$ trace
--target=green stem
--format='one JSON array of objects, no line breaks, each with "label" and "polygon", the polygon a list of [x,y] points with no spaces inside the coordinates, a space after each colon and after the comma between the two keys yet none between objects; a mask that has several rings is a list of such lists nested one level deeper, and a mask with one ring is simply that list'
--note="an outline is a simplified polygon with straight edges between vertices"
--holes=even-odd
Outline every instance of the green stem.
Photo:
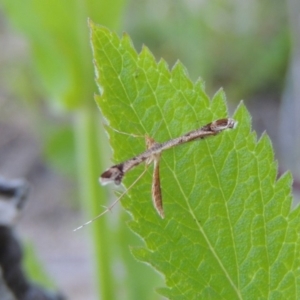
[{"label": "green stem", "polygon": [[[96,215],[101,211],[101,205],[104,205],[105,195],[104,190],[98,185],[98,178],[100,170],[102,170],[100,157],[101,153],[99,145],[99,134],[95,114],[92,109],[86,107],[79,110],[75,121],[75,128],[77,144],[78,158],[78,163],[79,185],[81,192],[82,203],[88,214],[87,218],[91,218]],[[94,245],[95,268],[97,275],[100,299],[107,300],[115,299],[113,286],[115,286],[114,280],[111,269],[112,263],[110,236],[110,231],[107,225],[106,218],[100,218],[89,226],[92,228],[92,238]],[[87,230],[86,227],[81,230]]]}]

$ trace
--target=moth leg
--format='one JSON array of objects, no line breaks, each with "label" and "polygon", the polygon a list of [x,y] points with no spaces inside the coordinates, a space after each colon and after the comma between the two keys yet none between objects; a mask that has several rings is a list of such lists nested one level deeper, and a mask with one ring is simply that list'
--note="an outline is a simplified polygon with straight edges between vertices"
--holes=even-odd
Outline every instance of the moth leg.
[{"label": "moth leg", "polygon": [[[153,204],[154,206],[161,218],[164,218],[164,214],[162,198],[161,187],[160,181],[159,166],[161,154],[160,153],[158,154],[152,155],[146,163],[149,164],[153,161],[154,165],[152,183],[152,196]],[[146,143],[147,149],[151,148],[152,146],[156,144],[155,140],[152,138],[148,136],[146,136]]]},{"label": "moth leg", "polygon": [[159,155],[155,155],[154,164],[153,176],[152,185],[152,198],[154,206],[161,218],[164,218],[164,213],[163,206],[161,189],[160,178],[159,170],[160,154]]}]

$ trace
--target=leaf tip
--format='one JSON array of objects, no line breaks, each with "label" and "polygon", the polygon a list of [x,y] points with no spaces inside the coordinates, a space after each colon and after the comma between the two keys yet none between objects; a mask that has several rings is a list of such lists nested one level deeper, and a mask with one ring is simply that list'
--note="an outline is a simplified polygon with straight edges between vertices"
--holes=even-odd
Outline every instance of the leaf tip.
[{"label": "leaf tip", "polygon": [[244,124],[251,129],[251,119],[252,119],[250,114],[245,105],[243,101],[241,101],[235,111],[233,115],[233,118],[239,121],[239,122]]},{"label": "leaf tip", "polygon": [[155,58],[152,53],[149,49],[148,47],[143,44],[142,47],[142,49],[139,55],[139,58],[144,59],[149,59],[149,62],[153,65],[157,64],[156,63]]},{"label": "leaf tip", "polygon": [[223,116],[229,114],[227,113],[227,109],[226,96],[224,91],[221,87],[215,94],[212,99],[211,104],[211,108],[214,113],[219,116]]}]

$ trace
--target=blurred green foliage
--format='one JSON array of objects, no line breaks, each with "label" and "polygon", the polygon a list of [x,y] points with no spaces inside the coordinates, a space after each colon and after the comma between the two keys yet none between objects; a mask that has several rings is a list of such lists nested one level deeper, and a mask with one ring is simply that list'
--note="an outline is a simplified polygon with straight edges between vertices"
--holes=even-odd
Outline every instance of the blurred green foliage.
[{"label": "blurred green foliage", "polygon": [[[44,142],[44,155],[50,165],[58,170],[62,173],[68,176],[76,176],[76,167],[74,163],[76,160],[75,145],[75,139],[74,132],[70,126],[66,125],[59,125],[57,126],[48,126],[47,134],[48,138]],[[49,131],[49,127],[51,128]],[[56,154],[59,153],[59,155]]]},{"label": "blurred green foliage", "polygon": [[268,91],[277,92],[282,89],[289,56],[290,43],[289,38],[289,26],[286,13],[286,3],[282,1],[262,1],[256,0],[250,1],[244,0],[235,2],[231,1],[175,1],[143,0],[130,2],[125,24],[138,50],[144,42],[152,50],[156,57],[164,57],[171,66],[179,59],[187,68],[192,79],[197,79],[200,75],[205,82],[209,94],[213,94],[221,86],[225,88],[228,99],[233,99],[236,103],[241,98],[248,98],[256,93]]},{"label": "blurred green foliage", "polygon": [[[38,116],[43,111],[37,108],[39,104],[34,102],[33,108],[38,115],[36,119],[41,123],[36,127],[42,129],[43,139],[48,148],[45,152],[50,161],[71,170],[70,162],[73,158],[74,138],[76,147],[76,161],[73,159],[73,166],[77,163],[78,187],[81,195],[82,205],[89,214],[89,218],[101,209],[101,204],[106,205],[104,191],[98,186],[97,179],[99,172],[102,168],[100,159],[102,148],[99,144],[100,128],[97,120],[98,114],[94,113],[96,109],[93,99],[95,89],[91,51],[89,44],[89,35],[87,23],[88,16],[112,28],[116,28],[120,22],[123,8],[123,0],[105,1],[97,1],[93,0],[79,1],[66,0],[62,2],[58,0],[44,1],[28,0],[24,1],[4,0],[1,3],[6,14],[13,25],[26,37],[32,51],[31,61],[35,71],[35,84],[42,86],[38,90],[43,99],[47,100],[50,107],[61,111],[74,110],[69,127],[59,128],[55,133],[46,126],[45,116]],[[115,259],[112,255],[110,239],[110,231],[104,219],[92,226],[95,251],[95,267],[97,274],[95,281],[99,289],[99,296],[103,299],[115,299],[114,287],[118,284],[118,280],[113,274],[112,266]],[[137,264],[132,258],[132,264]]]},{"label": "blurred green foliage", "polygon": [[79,1],[67,0],[63,1],[55,0],[42,1],[34,0],[18,1],[14,0],[10,1],[2,0],[3,7],[16,28],[24,33],[30,43],[33,53],[32,58],[32,62],[35,66],[38,74],[39,83],[42,84],[47,94],[46,98],[53,105],[57,105],[64,108],[77,108],[85,104],[92,105],[90,100],[95,88],[93,77],[93,70],[91,62],[91,53],[89,45],[89,37],[87,25],[87,18],[91,17],[98,20],[110,27],[117,28],[120,22],[120,16],[123,6],[123,0],[105,1],[90,0],[84,1]]},{"label": "blurred green foliage", "polygon": [[42,285],[46,288],[53,289],[55,286],[55,282],[54,284],[53,279],[48,276],[42,265],[42,262],[38,259],[38,255],[35,251],[34,246],[31,242],[29,242],[25,244],[25,250],[26,254],[24,257],[23,267],[24,267],[26,274],[33,281]]}]

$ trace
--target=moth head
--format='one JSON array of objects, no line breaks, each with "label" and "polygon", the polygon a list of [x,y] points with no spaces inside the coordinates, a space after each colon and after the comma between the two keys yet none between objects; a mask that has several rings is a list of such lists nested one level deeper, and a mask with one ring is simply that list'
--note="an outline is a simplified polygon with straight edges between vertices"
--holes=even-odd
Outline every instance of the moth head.
[{"label": "moth head", "polygon": [[237,121],[231,118],[226,119],[228,120],[228,128],[236,128],[236,127],[238,123]]},{"label": "moth head", "polygon": [[117,165],[113,166],[108,169],[103,173],[101,175],[99,178],[99,182],[103,185],[105,185],[113,182],[117,185],[121,185],[120,184],[122,181],[124,174],[123,169],[123,165],[121,164],[122,165]]},{"label": "moth head", "polygon": [[234,119],[228,118],[229,119],[225,118],[227,119],[220,119],[215,121],[210,124],[210,129],[215,132],[219,132],[229,128],[235,128],[237,124],[237,123]]}]

